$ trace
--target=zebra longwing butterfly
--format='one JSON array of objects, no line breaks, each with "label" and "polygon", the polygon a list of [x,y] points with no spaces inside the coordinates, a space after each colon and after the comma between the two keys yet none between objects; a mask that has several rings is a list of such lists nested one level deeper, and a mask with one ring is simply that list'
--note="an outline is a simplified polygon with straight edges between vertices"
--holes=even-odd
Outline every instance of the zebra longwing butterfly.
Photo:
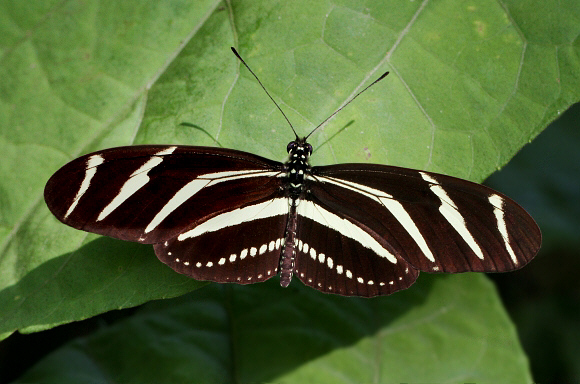
[{"label": "zebra longwing butterfly", "polygon": [[295,275],[305,284],[323,292],[367,297],[390,294],[409,287],[416,281],[419,271],[454,273],[470,271],[483,272],[504,272],[521,268],[535,256],[541,244],[541,232],[529,214],[511,199],[487,187],[461,179],[429,172],[374,164],[343,164],[310,167],[308,161],[313,149],[306,139],[297,137],[288,144],[289,161],[281,163],[248,153],[225,148],[161,145],[133,146],[108,149],[82,156],[65,165],[52,176],[45,187],[45,200],[52,213],[62,222],[75,228],[124,240],[153,245],[157,257],[176,271],[200,280],[246,284],[264,281],[278,275],[284,288]]}]

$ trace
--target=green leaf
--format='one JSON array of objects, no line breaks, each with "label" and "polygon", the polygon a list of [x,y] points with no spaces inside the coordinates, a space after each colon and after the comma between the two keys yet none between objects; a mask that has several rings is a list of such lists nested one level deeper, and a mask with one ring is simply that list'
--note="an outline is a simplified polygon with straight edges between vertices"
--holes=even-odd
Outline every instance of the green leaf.
[{"label": "green leaf", "polygon": [[255,286],[213,285],[180,298],[151,303],[138,310],[132,317],[77,340],[55,351],[20,378],[20,382],[44,382],[73,383],[84,382],[117,383],[169,382],[174,383],[248,383],[277,382],[292,383],[491,382],[528,383],[532,381],[512,324],[503,311],[492,284],[483,276],[427,276],[412,289],[395,296],[371,299],[349,298],[321,294],[299,283],[281,291],[274,281]]},{"label": "green leaf", "polygon": [[72,158],[93,149],[131,143],[142,121],[149,89],[190,39],[198,33],[219,5],[217,1],[182,1],[156,3],[126,2],[86,2],[82,1],[25,3],[5,0],[1,5],[0,34],[2,38],[2,64],[0,68],[0,150],[2,154],[0,171],[0,334],[18,329],[32,331],[88,317],[109,309],[136,305],[151,299],[178,295],[202,285],[160,268],[149,248],[91,236],[62,226],[50,215],[43,201],[43,188],[50,175]]},{"label": "green leaf", "polygon": [[[92,316],[114,308],[133,306],[152,299],[177,296],[204,285],[175,274],[155,259],[151,248],[93,236],[63,226],[48,211],[41,197],[46,180],[62,165],[81,154],[110,146],[149,143],[216,145],[204,132],[181,124],[200,126],[223,145],[284,161],[286,143],[293,138],[290,129],[252,77],[231,54],[228,47],[235,45],[288,115],[300,134],[306,134],[359,90],[387,69],[392,73],[312,136],[315,164],[343,162],[371,162],[426,169],[480,181],[511,158],[517,150],[543,130],[561,111],[580,98],[580,66],[578,42],[580,11],[576,0],[560,1],[557,8],[539,1],[469,2],[348,2],[271,1],[233,2],[171,0],[166,2],[110,1],[25,2],[6,0],[0,2],[0,151],[0,335],[6,335],[15,330],[33,331]],[[450,291],[460,288],[455,279],[441,279]],[[498,306],[490,316],[503,314]],[[488,300],[496,300],[495,293],[488,292]],[[276,286],[272,294],[283,294]]]}]

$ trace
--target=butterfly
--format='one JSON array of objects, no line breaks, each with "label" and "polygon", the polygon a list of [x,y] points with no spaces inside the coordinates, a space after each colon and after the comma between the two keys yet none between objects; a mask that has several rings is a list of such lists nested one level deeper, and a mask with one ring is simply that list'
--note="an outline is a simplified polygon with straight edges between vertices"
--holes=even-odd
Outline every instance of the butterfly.
[{"label": "butterfly", "polygon": [[[176,271],[199,280],[245,284],[261,282],[279,275],[281,286],[287,287],[294,276],[308,286],[326,293],[368,297],[390,294],[412,286],[421,271],[436,273],[483,272],[507,272],[523,267],[537,254],[541,244],[541,232],[531,216],[513,200],[489,188],[466,180],[430,172],[376,164],[343,164],[310,167],[309,160],[313,149],[307,140],[309,136],[292,140],[287,147],[290,159],[283,163],[245,152],[226,148],[171,145],[146,145],[111,148],[84,155],[63,166],[46,183],[44,198],[51,212],[63,223],[78,229],[129,241],[153,245],[157,258]],[[275,102],[257,77],[233,48],[238,58],[256,78],[271,99]],[[371,86],[387,76],[387,72],[345,104],[349,103]]]}]

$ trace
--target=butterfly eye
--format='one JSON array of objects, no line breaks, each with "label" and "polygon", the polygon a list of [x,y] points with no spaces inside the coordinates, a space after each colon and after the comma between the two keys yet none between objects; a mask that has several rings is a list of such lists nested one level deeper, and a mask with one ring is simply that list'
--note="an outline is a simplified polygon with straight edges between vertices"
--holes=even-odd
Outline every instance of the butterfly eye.
[{"label": "butterfly eye", "polygon": [[287,148],[287,152],[289,153],[294,149],[296,148],[297,144],[295,141],[291,141],[293,142],[288,143]]},{"label": "butterfly eye", "polygon": [[313,150],[312,146],[308,143],[306,143],[305,148],[306,151],[309,157],[311,155]]}]

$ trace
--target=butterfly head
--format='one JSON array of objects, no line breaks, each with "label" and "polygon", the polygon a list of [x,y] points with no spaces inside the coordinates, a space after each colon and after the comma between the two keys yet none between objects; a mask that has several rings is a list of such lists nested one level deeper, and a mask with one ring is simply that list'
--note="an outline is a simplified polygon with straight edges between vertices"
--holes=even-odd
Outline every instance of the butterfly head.
[{"label": "butterfly head", "polygon": [[308,158],[312,153],[312,146],[306,142],[306,138],[301,139],[297,138],[297,139],[290,142],[287,146],[287,151],[290,156],[290,161],[295,160],[301,162],[307,162]]}]

